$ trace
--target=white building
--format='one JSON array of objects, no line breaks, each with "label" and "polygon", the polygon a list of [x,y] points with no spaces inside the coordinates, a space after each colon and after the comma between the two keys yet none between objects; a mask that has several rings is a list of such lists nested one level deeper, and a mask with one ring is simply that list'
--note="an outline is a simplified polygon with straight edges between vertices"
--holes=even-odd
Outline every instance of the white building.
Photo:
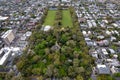
[{"label": "white building", "polygon": [[[16,56],[21,55],[21,51],[19,47],[5,47],[1,49],[0,50],[0,66],[6,66],[8,61],[12,61]],[[9,63],[8,62],[8,64],[9,64]]]},{"label": "white building", "polygon": [[6,64],[7,60],[8,60],[12,53],[11,54],[11,49],[9,48],[2,48],[0,51],[0,65],[2,65],[2,66]]},{"label": "white building", "polygon": [[104,55],[108,55],[108,53],[106,49],[104,48],[103,47],[102,52]]},{"label": "white building", "polygon": [[15,38],[15,33],[14,35],[13,30],[9,30],[5,32],[1,37],[6,44],[9,45],[10,45],[10,44]]},{"label": "white building", "polygon": [[98,74],[110,74],[110,69],[105,65],[101,64],[97,64]]},{"label": "white building", "polygon": [[47,25],[48,26],[42,27],[42,30],[47,32],[48,31],[51,29],[51,26]]},{"label": "white building", "polygon": [[61,2],[71,2],[71,0],[61,0]]},{"label": "white building", "polygon": [[0,16],[0,21],[7,20],[8,18],[9,17],[4,17]]}]

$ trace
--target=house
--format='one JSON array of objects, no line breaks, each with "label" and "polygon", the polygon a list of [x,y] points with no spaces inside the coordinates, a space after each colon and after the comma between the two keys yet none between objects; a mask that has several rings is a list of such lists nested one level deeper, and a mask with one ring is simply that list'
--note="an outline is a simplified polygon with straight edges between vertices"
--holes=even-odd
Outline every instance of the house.
[{"label": "house", "polygon": [[108,53],[106,49],[105,48],[101,49],[101,50],[104,55],[108,55]]},{"label": "house", "polygon": [[119,26],[115,23],[111,24],[115,27],[117,27]]},{"label": "house", "polygon": [[[85,23],[86,21],[86,19],[84,18],[80,18],[78,19],[80,23]],[[81,16],[80,14],[79,16]]]},{"label": "house", "polygon": [[117,66],[115,67],[120,66],[120,64],[118,60],[116,59],[111,59],[111,62],[107,63],[107,65],[112,66]]},{"label": "house", "polygon": [[109,41],[107,40],[100,40],[102,41],[97,41],[97,44],[100,46],[109,46]]},{"label": "house", "polygon": [[96,20],[92,20],[92,23],[95,28],[97,25],[95,21]]},{"label": "house", "polygon": [[110,13],[114,14],[114,11],[113,10],[109,10],[110,12]]},{"label": "house", "polygon": [[86,41],[86,44],[89,46],[97,46],[96,42],[92,41]]},{"label": "house", "polygon": [[92,24],[88,19],[87,21],[87,25],[88,23],[89,28],[92,28],[93,25]]},{"label": "house", "polygon": [[116,60],[118,57],[118,55],[114,54],[113,56]]},{"label": "house", "polygon": [[82,32],[84,37],[89,37],[87,36],[91,35],[91,31],[85,31],[83,30]]},{"label": "house", "polygon": [[109,50],[111,54],[115,54],[115,50],[111,49],[109,49]]},{"label": "house", "polygon": [[119,33],[116,29],[115,32],[114,30],[115,34],[117,34],[119,37]]},{"label": "house", "polygon": [[116,41],[116,37],[111,36],[110,41]]},{"label": "house", "polygon": [[61,2],[71,3],[70,2],[72,1],[70,0],[61,0]]},{"label": "house", "polygon": [[117,72],[117,68],[114,66],[113,65],[110,69],[112,73],[113,74]]},{"label": "house", "polygon": [[111,35],[111,32],[107,30],[105,33],[108,35]]},{"label": "house", "polygon": [[108,66],[101,64],[97,64],[98,75],[99,74],[110,74],[110,70]]},{"label": "house", "polygon": [[91,53],[92,57],[98,58],[98,52],[96,51],[92,51]]},{"label": "house", "polygon": [[104,39],[105,37],[101,35],[96,37],[99,39]]},{"label": "house", "polygon": [[108,20],[102,20],[103,22],[108,24]]},{"label": "house", "polygon": [[91,41],[91,39],[89,38],[85,38],[85,41]]}]

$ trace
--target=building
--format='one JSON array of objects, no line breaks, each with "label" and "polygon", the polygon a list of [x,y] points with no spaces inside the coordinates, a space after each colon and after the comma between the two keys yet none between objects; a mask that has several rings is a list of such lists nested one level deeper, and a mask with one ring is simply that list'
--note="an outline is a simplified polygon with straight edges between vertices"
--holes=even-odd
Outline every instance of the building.
[{"label": "building", "polygon": [[48,25],[44,27],[42,27],[42,30],[46,32],[50,30],[51,28],[52,27]]},{"label": "building", "polygon": [[110,74],[110,70],[109,67],[105,66],[107,65],[98,64],[97,66],[98,74]]},{"label": "building", "polygon": [[3,21],[8,19],[8,17],[4,17],[0,16],[0,21]]},{"label": "building", "polygon": [[70,0],[61,0],[61,2],[71,3],[70,2],[72,1]]},{"label": "building", "polygon": [[13,30],[9,30],[5,32],[1,37],[6,44],[8,45],[12,44],[11,43],[15,38],[15,33],[14,35]]},{"label": "building", "polygon": [[0,65],[3,66],[5,65],[12,53],[10,52],[12,52],[10,48],[2,48],[0,51]]},{"label": "building", "polygon": [[0,50],[4,45],[4,43],[1,39],[0,37]]}]

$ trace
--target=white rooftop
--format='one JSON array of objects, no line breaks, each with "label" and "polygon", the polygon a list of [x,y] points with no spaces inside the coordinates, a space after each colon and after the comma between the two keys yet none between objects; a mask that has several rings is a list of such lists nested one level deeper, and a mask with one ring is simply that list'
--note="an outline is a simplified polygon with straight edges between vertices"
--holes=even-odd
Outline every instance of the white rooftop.
[{"label": "white rooftop", "polygon": [[44,27],[44,31],[46,31],[50,30],[51,26],[48,25]]},{"label": "white rooftop", "polygon": [[5,38],[9,35],[8,34],[12,32],[12,30],[9,30],[5,32],[1,37],[1,38]]},{"label": "white rooftop", "polygon": [[7,18],[9,17],[4,17],[0,16],[0,21],[3,20],[9,19]]},{"label": "white rooftop", "polygon": [[102,64],[98,64],[97,67],[99,71],[99,74],[110,74],[110,70],[107,66]]},{"label": "white rooftop", "polygon": [[27,37],[31,36],[32,32],[28,31],[26,32],[26,36],[29,36]]},{"label": "white rooftop", "polygon": [[0,65],[3,65],[11,53],[11,49],[6,47],[7,48],[3,48],[2,51],[3,52],[4,50],[5,53],[0,60]]},{"label": "white rooftop", "polygon": [[102,51],[104,55],[107,55],[108,54],[107,50],[103,48]]}]

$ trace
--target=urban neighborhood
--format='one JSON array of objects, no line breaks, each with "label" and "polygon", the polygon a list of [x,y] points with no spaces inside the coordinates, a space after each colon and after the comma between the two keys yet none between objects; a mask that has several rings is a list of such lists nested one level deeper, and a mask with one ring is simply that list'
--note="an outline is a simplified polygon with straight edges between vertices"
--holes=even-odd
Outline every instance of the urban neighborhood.
[{"label": "urban neighborhood", "polygon": [[120,80],[120,0],[0,0],[0,80]]}]

